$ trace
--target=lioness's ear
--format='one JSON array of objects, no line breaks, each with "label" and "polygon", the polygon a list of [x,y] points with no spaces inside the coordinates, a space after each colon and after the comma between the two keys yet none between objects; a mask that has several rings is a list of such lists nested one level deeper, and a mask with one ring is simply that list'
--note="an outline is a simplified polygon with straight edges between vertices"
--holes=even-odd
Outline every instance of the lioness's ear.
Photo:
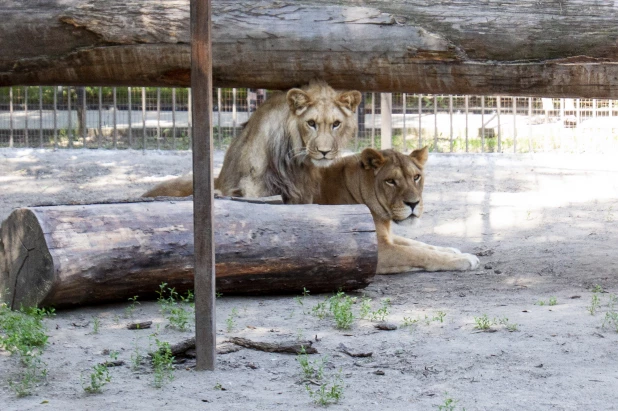
[{"label": "lioness's ear", "polygon": [[362,96],[360,92],[354,90],[350,91],[343,92],[339,94],[336,101],[339,106],[346,108],[352,112],[355,112],[362,99]]},{"label": "lioness's ear", "polygon": [[381,167],[384,163],[385,159],[382,154],[378,151],[370,148],[366,148],[361,154],[361,162],[363,167],[368,170],[374,168],[372,169],[377,169]]},{"label": "lioness's ear", "polygon": [[421,149],[414,150],[410,155],[411,158],[416,160],[419,164],[421,166],[423,166],[426,162],[428,158],[428,146],[426,146]]},{"label": "lioness's ear", "polygon": [[302,90],[294,88],[295,89],[290,89],[287,93],[287,101],[291,111],[297,115],[302,114],[312,103],[311,97],[306,93]]}]

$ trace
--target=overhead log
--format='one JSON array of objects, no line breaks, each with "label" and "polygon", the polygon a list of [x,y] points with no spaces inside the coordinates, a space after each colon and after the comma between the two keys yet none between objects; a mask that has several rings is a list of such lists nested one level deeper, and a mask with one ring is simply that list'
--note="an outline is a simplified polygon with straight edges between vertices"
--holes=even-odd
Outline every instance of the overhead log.
[{"label": "overhead log", "polygon": [[[614,2],[520,0],[493,2],[470,0],[439,2],[431,0],[376,0],[361,2],[354,0],[250,1],[220,0],[213,2],[213,80],[216,87],[291,88],[318,76],[337,88],[428,93],[533,95],[541,96],[618,98],[618,5]],[[61,2],[0,0],[0,85],[91,85],[188,86],[190,77],[189,0],[146,0],[135,2],[120,0],[66,0]]]},{"label": "overhead log", "polygon": [[[13,308],[24,306],[60,306],[119,301],[138,295],[142,298],[153,296],[163,281],[181,293],[193,287],[193,270],[194,258],[192,201],[157,201],[134,203],[34,207],[17,209],[0,226],[0,299]],[[377,244],[373,220],[366,206],[271,205],[222,200],[216,200],[214,205],[215,221],[216,286],[218,292],[226,294],[266,294],[302,292],[305,287],[313,292],[327,292],[362,288],[369,284],[375,274],[377,262]]]}]

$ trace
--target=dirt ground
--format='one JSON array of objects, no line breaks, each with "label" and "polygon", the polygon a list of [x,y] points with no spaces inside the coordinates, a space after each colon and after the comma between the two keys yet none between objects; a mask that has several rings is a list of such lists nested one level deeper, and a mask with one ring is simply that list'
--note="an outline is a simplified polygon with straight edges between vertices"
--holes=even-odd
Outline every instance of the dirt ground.
[{"label": "dirt ground", "polygon": [[[231,336],[274,342],[310,338],[319,352],[311,360],[325,359],[325,381],[340,374],[344,398],[330,409],[422,410],[439,409],[496,410],[618,410],[618,332],[603,323],[611,293],[618,293],[618,165],[612,157],[556,154],[552,155],[431,155],[428,163],[424,215],[419,225],[397,232],[423,241],[480,254],[481,269],[468,272],[410,273],[377,277],[367,289],[352,295],[372,297],[375,310],[386,297],[392,302],[387,320],[400,328],[382,332],[370,320],[356,320],[351,330],[336,330],[332,318],[319,319],[309,311],[328,296],[315,294],[305,298],[302,307],[293,296],[255,297],[220,297],[217,301],[217,340],[221,343]],[[17,360],[0,351],[0,401],[2,410],[143,409],[289,410],[317,408],[304,387],[307,383],[315,391],[317,381],[304,382],[296,355],[267,353],[249,349],[218,355],[216,372],[195,372],[189,362],[177,365],[173,380],[160,389],[152,387],[152,371],[146,364],[133,371],[129,363],[137,345],[144,353],[155,338],[173,343],[189,337],[193,331],[181,332],[168,328],[156,302],[142,302],[130,318],[125,318],[127,303],[59,311],[56,316],[44,321],[51,339],[43,357],[50,374],[30,397],[17,398],[6,382],[19,368]],[[0,221],[16,207],[49,202],[94,201],[135,197],[157,182],[184,172],[190,168],[190,154],[124,151],[49,151],[1,149],[0,154]],[[80,380],[93,366],[109,358],[105,350],[117,351],[126,365],[109,369],[112,379],[101,394],[85,394]],[[125,328],[127,321],[152,320],[159,328],[132,331]],[[475,328],[475,318],[485,315],[497,322],[486,333]],[[605,291],[597,293],[601,303],[596,315],[589,314],[595,284]],[[354,358],[340,351],[340,343],[353,353],[372,352],[372,357]],[[444,408],[449,398],[457,401],[453,408]],[[98,334],[93,333],[94,317],[100,324]],[[506,318],[513,332],[499,322]],[[222,153],[215,158],[220,167]],[[418,320],[412,327],[402,325]]]}]

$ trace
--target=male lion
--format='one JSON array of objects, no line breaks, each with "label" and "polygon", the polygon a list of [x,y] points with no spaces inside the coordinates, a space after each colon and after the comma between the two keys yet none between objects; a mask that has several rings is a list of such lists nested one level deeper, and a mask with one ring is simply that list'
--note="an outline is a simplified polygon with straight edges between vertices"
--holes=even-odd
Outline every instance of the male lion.
[{"label": "male lion", "polygon": [[366,204],[370,210],[374,220],[378,242],[378,274],[389,274],[421,269],[427,271],[476,269],[479,265],[478,257],[470,254],[463,254],[457,249],[434,246],[395,235],[391,232],[391,220],[399,224],[412,222],[420,217],[423,210],[422,193],[424,185],[423,167],[429,155],[426,148],[414,151],[408,156],[392,150],[377,151],[369,148],[358,154],[340,159],[329,167],[320,169],[320,193],[314,197],[314,203],[335,205],[340,204]]},{"label": "male lion", "polygon": [[[239,136],[233,140],[226,153],[221,171],[214,187],[223,196],[263,197],[280,194],[286,204],[310,204],[317,189],[317,169],[328,165],[339,156],[340,151],[357,132],[356,109],[361,101],[361,93],[357,91],[337,92],[322,81],[314,81],[301,89],[293,88],[286,93],[278,92],[263,103],[250,118]],[[162,183],[145,193],[144,197],[165,196],[187,196],[193,193],[192,175],[188,175]]]}]

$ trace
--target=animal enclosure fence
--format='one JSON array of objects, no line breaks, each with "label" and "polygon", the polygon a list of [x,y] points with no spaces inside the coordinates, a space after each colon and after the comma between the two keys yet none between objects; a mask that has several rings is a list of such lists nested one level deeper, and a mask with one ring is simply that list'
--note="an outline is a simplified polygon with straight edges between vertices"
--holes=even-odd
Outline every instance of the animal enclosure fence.
[{"label": "animal enclosure fence", "polygon": [[[618,108],[615,100],[488,96],[434,95],[396,93],[363,93],[363,99],[358,111],[359,134],[348,148],[355,151],[367,147],[393,147],[406,151],[427,144],[432,152],[509,152],[514,153],[559,151],[564,152],[603,152],[616,150],[618,139]],[[0,88],[0,147],[87,148],[186,150],[191,148],[191,120],[190,88],[120,87],[51,87],[18,87]],[[242,125],[271,92],[263,89],[219,89],[213,90],[214,143],[217,148],[224,149],[241,130]]]}]

